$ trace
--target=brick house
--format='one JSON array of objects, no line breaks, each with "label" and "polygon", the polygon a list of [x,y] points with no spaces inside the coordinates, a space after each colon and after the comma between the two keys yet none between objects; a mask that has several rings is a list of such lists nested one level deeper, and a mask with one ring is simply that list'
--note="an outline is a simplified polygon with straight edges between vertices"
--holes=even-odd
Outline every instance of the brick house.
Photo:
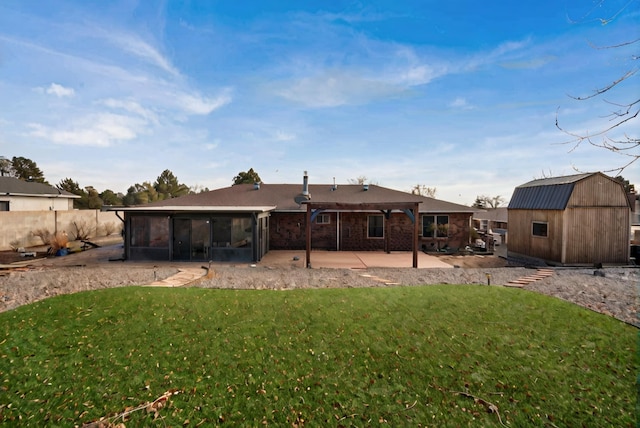
[{"label": "brick house", "polygon": [[[311,250],[360,251],[410,251],[416,247],[425,251],[434,251],[446,247],[464,247],[469,243],[473,208],[448,202],[373,185],[340,185],[322,184],[308,185],[306,175],[302,184],[243,184],[140,206],[117,209],[124,212],[125,232],[125,258],[135,260],[258,261],[270,250]],[[413,207],[419,207],[418,225],[415,225]]]}]

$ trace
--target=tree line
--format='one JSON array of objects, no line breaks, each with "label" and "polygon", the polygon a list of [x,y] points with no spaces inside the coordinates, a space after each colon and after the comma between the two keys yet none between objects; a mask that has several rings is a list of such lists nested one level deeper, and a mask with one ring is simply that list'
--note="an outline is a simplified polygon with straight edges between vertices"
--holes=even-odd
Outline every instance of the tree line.
[{"label": "tree line", "polygon": [[[173,198],[189,194],[209,191],[207,187],[195,186],[188,186],[180,181],[169,169],[165,169],[153,182],[147,180],[141,184],[137,183],[129,187],[126,194],[117,193],[110,189],[99,192],[94,186],[82,186],[75,180],[71,178],[65,178],[52,187],[80,196],[80,198],[74,200],[74,209],[99,209],[105,206],[128,206],[144,204],[151,202]],[[51,185],[45,178],[44,174],[35,161],[24,157],[14,157],[9,159],[0,156],[0,175],[17,178],[21,180]]]},{"label": "tree line", "polygon": [[[179,181],[172,171],[165,169],[153,182],[149,181],[134,184],[129,187],[126,194],[117,193],[110,189],[100,192],[93,186],[81,186],[77,181],[70,178],[65,178],[52,187],[80,196],[80,198],[74,200],[74,209],[99,209],[105,206],[126,206],[141,205],[156,201],[164,200],[197,193],[208,192],[208,188],[197,185],[189,186]],[[45,178],[44,174],[35,161],[24,157],[14,157],[10,160],[0,155],[0,176],[7,176],[16,178],[21,180],[51,185]],[[254,183],[262,181],[258,173],[251,168],[245,172],[239,172],[232,180],[232,184]]]}]

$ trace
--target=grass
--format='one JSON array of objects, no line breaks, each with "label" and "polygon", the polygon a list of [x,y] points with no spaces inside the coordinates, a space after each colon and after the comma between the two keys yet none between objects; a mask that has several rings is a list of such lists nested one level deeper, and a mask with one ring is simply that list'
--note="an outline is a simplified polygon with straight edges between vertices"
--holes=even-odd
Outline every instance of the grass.
[{"label": "grass", "polygon": [[[106,422],[126,422],[127,426],[275,425],[280,426],[549,426],[634,426],[638,357],[635,351],[637,329],[610,318],[546,296],[513,289],[473,286],[430,286],[393,288],[301,290],[283,292],[129,287],[80,293],[52,298],[0,314],[0,424],[28,426],[74,426],[107,417]],[[117,420],[113,417],[138,406],[145,408]]]}]

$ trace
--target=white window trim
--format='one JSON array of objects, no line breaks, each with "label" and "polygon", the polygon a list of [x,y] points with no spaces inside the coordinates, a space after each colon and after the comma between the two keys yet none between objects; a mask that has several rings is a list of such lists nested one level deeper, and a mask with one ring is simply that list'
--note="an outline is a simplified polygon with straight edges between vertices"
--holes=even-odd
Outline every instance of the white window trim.
[{"label": "white window trim", "polygon": [[[328,214],[318,214],[315,220],[315,223],[321,225],[326,225],[331,224],[331,216]],[[324,221],[319,221],[322,219]]]}]

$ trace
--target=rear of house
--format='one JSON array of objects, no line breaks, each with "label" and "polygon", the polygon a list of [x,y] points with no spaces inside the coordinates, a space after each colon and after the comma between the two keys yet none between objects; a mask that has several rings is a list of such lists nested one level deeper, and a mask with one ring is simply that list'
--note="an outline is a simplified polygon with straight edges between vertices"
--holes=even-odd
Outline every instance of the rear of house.
[{"label": "rear of house", "polygon": [[624,188],[620,182],[601,173],[591,173],[537,180],[517,186],[508,208],[509,238],[509,258],[513,260],[528,261],[537,261],[553,264],[566,265],[625,264],[629,262],[630,223],[630,207]]},{"label": "rear of house", "polygon": [[[235,261],[258,261],[270,250],[302,250],[307,248],[307,203],[326,204],[334,208],[315,209],[310,222],[310,248],[340,251],[411,251],[414,244],[415,221],[417,221],[418,248],[434,251],[446,247],[465,247],[469,242],[473,208],[377,186],[307,184],[306,177],[303,186],[291,184],[243,184],[140,206],[123,209],[125,225],[125,258],[135,260]],[[382,208],[388,204],[421,205],[416,219],[410,210]]]}]

